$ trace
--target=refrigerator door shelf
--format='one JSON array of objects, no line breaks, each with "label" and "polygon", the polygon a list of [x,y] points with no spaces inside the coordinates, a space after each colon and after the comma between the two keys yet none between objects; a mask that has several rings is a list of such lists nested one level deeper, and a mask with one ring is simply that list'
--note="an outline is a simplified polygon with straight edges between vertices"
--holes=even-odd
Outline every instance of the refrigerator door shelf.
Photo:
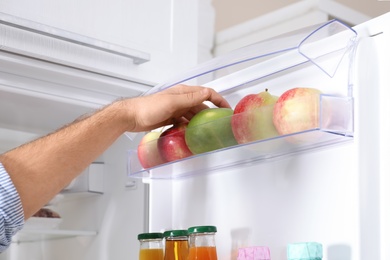
[{"label": "refrigerator door shelf", "polygon": [[[351,28],[337,20],[332,20],[323,24],[308,27],[288,33],[238,49],[222,56],[212,59],[162,84],[156,86],[145,93],[148,94],[160,91],[178,84],[194,83],[215,88],[220,93],[234,92],[249,88],[245,85],[259,80],[296,67],[303,64],[308,63],[313,64],[325,74],[331,77],[335,76],[341,62],[345,55],[355,47],[357,42],[357,33]],[[226,79],[234,80],[227,85]]]},{"label": "refrigerator door shelf", "polygon": [[[128,177],[135,177],[159,179],[167,179],[183,177],[248,163],[253,163],[268,160],[317,148],[323,148],[328,146],[353,140],[353,83],[350,76],[353,70],[355,51],[357,44],[357,32],[336,20],[318,26],[310,27],[287,34],[237,50],[229,54],[214,59],[202,65],[185,75],[179,80],[175,80],[155,87],[146,93],[157,92],[177,84],[202,85],[213,88],[224,96],[233,108],[245,95],[263,92],[266,88],[271,95],[280,96],[289,89],[301,87],[315,88],[321,91],[319,99],[319,109],[314,113],[317,121],[313,126],[300,131],[228,147],[196,155],[150,168],[144,169],[138,160],[137,151],[130,150],[128,156]],[[216,121],[209,123],[211,128],[220,122]],[[301,103],[308,101],[302,99]]]},{"label": "refrigerator door shelf", "polygon": [[[205,153],[192,156],[146,169],[142,168],[139,162],[136,150],[129,150],[128,155],[128,161],[129,177],[149,179],[173,179],[202,174],[206,173],[209,174],[220,169],[252,164],[267,160],[271,160],[314,149],[325,148],[334,145],[352,141],[354,136],[329,131],[322,129],[313,129],[289,135],[279,136],[277,137],[229,147]],[[293,139],[306,140],[308,141],[298,143],[294,143]]]}]

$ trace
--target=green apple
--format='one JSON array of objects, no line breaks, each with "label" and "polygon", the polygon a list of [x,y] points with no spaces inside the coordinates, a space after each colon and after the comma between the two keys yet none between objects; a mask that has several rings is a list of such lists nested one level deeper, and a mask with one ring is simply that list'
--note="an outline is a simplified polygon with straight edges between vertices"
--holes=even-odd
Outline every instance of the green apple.
[{"label": "green apple", "polygon": [[238,144],[234,137],[231,126],[231,119],[233,114],[233,110],[229,108],[208,108],[196,114],[189,122],[185,135],[185,139],[188,147],[193,154],[198,154],[211,151],[235,145]]}]

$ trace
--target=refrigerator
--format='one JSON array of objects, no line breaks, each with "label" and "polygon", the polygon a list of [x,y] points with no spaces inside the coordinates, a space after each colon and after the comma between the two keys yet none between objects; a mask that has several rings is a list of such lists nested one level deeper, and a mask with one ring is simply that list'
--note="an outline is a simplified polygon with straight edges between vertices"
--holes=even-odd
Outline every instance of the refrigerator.
[{"label": "refrigerator", "polygon": [[[38,219],[38,223],[30,223],[16,236],[10,248],[1,255],[0,259],[137,259],[139,247],[137,235],[143,232],[157,232],[200,225],[213,225],[217,226],[216,242],[219,259],[228,260],[236,259],[239,248],[254,246],[268,246],[273,260],[287,259],[287,244],[301,242],[317,242],[323,245],[323,259],[336,260],[390,259],[390,226],[389,151],[389,119],[390,106],[386,99],[389,95],[389,35],[390,13],[351,28],[342,22],[335,20],[302,29],[238,49],[228,54],[215,58],[143,93],[150,94],[178,84],[201,85],[213,88],[224,96],[233,108],[245,95],[267,90],[274,95],[280,96],[287,90],[299,87],[315,88],[321,91],[315,126],[298,132],[226,147],[145,169],[141,166],[136,151],[143,134],[127,133],[120,138],[78,178],[47,206],[60,213],[61,223]],[[9,146],[36,138],[55,125],[68,122],[82,112],[90,112],[95,106],[85,106],[78,101],[62,103],[59,98],[28,94],[21,88],[5,88],[18,78],[18,71],[9,66],[2,69],[1,109],[12,113],[2,113],[2,150],[7,150]],[[78,75],[70,74],[58,79],[56,87],[61,91],[61,80],[86,80]],[[52,68],[46,76],[57,76]],[[27,120],[29,124],[19,124],[19,120]],[[16,142],[6,143],[10,136]],[[10,55],[7,64],[14,64]],[[29,129],[21,129],[20,125],[27,125]],[[46,84],[41,78],[39,83]]]}]

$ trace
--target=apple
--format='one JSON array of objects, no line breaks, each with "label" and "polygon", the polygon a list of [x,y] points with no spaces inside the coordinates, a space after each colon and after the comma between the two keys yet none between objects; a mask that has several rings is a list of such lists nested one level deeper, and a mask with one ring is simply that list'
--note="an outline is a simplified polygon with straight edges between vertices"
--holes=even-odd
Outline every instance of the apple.
[{"label": "apple", "polygon": [[273,113],[274,105],[278,99],[278,96],[274,96],[269,93],[267,89],[266,90],[257,94],[250,94],[243,97],[237,104],[234,110],[234,115],[232,118],[232,129],[237,142],[241,144],[245,143],[274,137],[279,135],[273,123]]},{"label": "apple", "polygon": [[[317,128],[319,127],[320,97],[321,91],[314,88],[305,88],[299,87],[297,88],[290,89],[283,93],[277,101],[274,107],[273,116],[273,121],[277,130],[280,135],[286,135],[303,131]],[[300,137],[296,137],[294,141],[302,141]]]},{"label": "apple", "polygon": [[201,111],[195,115],[189,122],[185,135],[186,143],[193,154],[198,154],[211,151],[222,148],[238,144],[234,137],[231,126],[231,119],[233,114],[233,110],[229,108],[209,108]]},{"label": "apple", "polygon": [[177,160],[191,156],[192,154],[187,145],[185,139],[185,132],[188,124],[178,124],[180,125],[175,125],[169,128],[162,133],[158,139],[157,144],[159,152],[161,156],[165,161],[169,162]]},{"label": "apple", "polygon": [[139,161],[144,169],[150,168],[159,165],[163,163],[165,163],[164,159],[161,157],[157,146],[157,141],[161,134],[161,132],[157,132],[153,131],[144,135],[139,144],[137,149],[138,153],[137,153]]}]

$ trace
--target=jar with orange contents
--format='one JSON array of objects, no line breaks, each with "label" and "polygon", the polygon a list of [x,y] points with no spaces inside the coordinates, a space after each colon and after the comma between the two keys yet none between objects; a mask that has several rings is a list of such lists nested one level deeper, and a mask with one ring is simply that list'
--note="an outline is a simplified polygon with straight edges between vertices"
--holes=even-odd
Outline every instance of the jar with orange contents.
[{"label": "jar with orange contents", "polygon": [[163,236],[163,233],[142,233],[138,235],[138,239],[140,242],[139,260],[164,260]]},{"label": "jar with orange contents", "polygon": [[217,232],[217,228],[214,226],[196,226],[188,228],[189,236],[189,256],[188,260],[217,260],[217,254],[215,238],[215,233]]},{"label": "jar with orange contents", "polygon": [[189,248],[188,243],[188,231],[186,230],[170,230],[164,232],[165,242],[165,247],[164,260],[187,260],[188,258],[188,252]]}]

